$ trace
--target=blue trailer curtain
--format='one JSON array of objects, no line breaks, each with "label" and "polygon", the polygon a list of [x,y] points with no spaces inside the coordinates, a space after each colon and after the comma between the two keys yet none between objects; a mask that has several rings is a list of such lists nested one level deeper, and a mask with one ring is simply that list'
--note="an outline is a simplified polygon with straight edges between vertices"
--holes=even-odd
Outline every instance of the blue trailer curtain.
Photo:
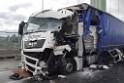
[{"label": "blue trailer curtain", "polygon": [[[124,48],[124,22],[123,22],[115,17],[105,12],[95,8],[91,6],[87,4],[85,5],[88,5],[87,9],[85,10],[82,9],[82,11],[80,11],[81,14],[79,18],[81,23],[82,20],[84,27],[83,25],[84,32],[82,36],[86,36],[89,30],[90,25],[92,17],[93,16],[95,16],[91,14],[93,13],[91,12],[95,12],[95,15],[97,18],[98,22],[96,26],[97,26],[98,39],[97,42],[97,51],[99,56],[100,57],[100,53],[103,51],[107,51],[114,48]],[[84,46],[84,53],[85,51],[85,44]],[[99,60],[101,59],[99,57]]]},{"label": "blue trailer curtain", "polygon": [[98,50],[99,52],[104,51],[105,51],[115,48],[124,48],[124,22],[123,22],[115,17],[107,13],[97,9],[93,7],[88,5],[88,7],[85,11],[85,14],[83,9],[81,12],[82,12],[82,16],[80,16],[80,20],[81,18],[84,25],[84,31],[83,36],[86,36],[89,30],[90,25],[92,17],[92,10],[95,10],[95,15],[97,16],[98,20],[97,30],[98,36],[98,45],[97,43]]},{"label": "blue trailer curtain", "polygon": [[[86,11],[86,13],[84,17],[85,18],[81,18],[84,20],[84,31],[83,36],[86,36],[89,30],[90,25],[92,16],[92,9],[89,7]],[[83,13],[83,15],[84,15],[84,14]]]},{"label": "blue trailer curtain", "polygon": [[79,17],[79,21],[82,21],[83,25],[83,29],[84,31],[82,35],[83,47],[83,55],[86,55],[86,51],[84,41],[83,39],[85,35],[86,36],[89,30],[91,20],[92,16],[92,9],[90,7],[86,10],[82,10],[81,13],[81,15]]},{"label": "blue trailer curtain", "polygon": [[104,21],[105,33],[106,33],[102,39],[102,43],[101,41],[102,45],[101,48],[102,46],[102,50],[107,50],[115,48],[124,48],[124,22],[123,22],[116,18],[106,13],[104,13]]}]

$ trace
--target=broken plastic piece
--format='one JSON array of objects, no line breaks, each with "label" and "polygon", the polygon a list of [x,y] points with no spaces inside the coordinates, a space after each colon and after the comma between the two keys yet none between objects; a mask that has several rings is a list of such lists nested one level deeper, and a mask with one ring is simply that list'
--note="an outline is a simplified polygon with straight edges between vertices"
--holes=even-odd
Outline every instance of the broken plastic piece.
[{"label": "broken plastic piece", "polygon": [[21,76],[17,73],[14,74],[8,77],[11,79],[16,80],[24,79],[23,78],[23,76]]}]

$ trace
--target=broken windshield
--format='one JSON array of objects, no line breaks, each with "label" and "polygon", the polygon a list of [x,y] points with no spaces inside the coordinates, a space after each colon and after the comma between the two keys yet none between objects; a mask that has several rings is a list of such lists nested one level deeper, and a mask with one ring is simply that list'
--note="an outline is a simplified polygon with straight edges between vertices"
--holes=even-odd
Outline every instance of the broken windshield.
[{"label": "broken windshield", "polygon": [[51,18],[29,18],[27,25],[25,29],[26,29],[25,32],[25,33],[30,32],[43,31],[58,31],[61,26],[61,20],[59,20]]}]

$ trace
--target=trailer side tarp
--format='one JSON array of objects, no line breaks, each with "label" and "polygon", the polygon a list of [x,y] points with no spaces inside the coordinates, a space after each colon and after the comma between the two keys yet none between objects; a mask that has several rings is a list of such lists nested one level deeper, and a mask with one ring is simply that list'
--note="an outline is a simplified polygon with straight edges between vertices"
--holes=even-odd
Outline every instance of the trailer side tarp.
[{"label": "trailer side tarp", "polygon": [[[70,9],[74,11],[77,11],[79,15],[79,20],[81,22],[82,21],[83,22],[84,33],[83,33],[83,36],[86,36],[89,30],[90,24],[91,23],[91,17],[94,18],[94,16],[97,16],[95,18],[97,18],[95,19],[96,22],[96,19],[97,19],[97,21],[98,23],[96,24],[96,27],[97,27],[97,32],[98,32],[98,41],[97,42],[98,49],[97,50],[98,50],[98,52],[105,51],[110,49],[113,49],[113,48],[124,48],[124,22],[119,19],[118,19],[112,15],[111,15],[108,13],[93,7],[93,6],[91,6],[85,3],[81,3],[82,4],[75,5],[70,7],[68,7],[64,9]],[[76,6],[77,10],[76,9],[74,9]],[[95,15],[94,15],[94,12],[95,12]],[[92,21],[94,21],[94,19]],[[92,11],[92,12],[91,11]]]},{"label": "trailer side tarp", "polygon": [[[95,13],[98,18],[97,30],[98,34],[98,42],[97,47],[98,45],[98,51],[101,52],[99,51],[104,51],[109,50],[115,48],[124,48],[124,22],[119,19],[118,19],[115,17],[111,15],[110,14],[95,8],[87,4],[89,6],[86,8],[90,8],[95,11]],[[86,31],[89,30],[89,27],[83,27],[85,28],[84,31],[84,32],[88,32]],[[85,24],[84,22],[84,26],[87,26],[86,22]],[[85,19],[86,17],[88,15],[85,15]],[[83,35],[84,36],[87,34]]]},{"label": "trailer side tarp", "polygon": [[124,22],[123,22],[116,18],[108,14],[103,12],[104,16],[103,14],[104,24],[104,29],[106,30],[103,30],[105,34],[104,35],[101,42],[102,46],[102,50],[108,50],[114,48],[123,48],[124,46]]}]

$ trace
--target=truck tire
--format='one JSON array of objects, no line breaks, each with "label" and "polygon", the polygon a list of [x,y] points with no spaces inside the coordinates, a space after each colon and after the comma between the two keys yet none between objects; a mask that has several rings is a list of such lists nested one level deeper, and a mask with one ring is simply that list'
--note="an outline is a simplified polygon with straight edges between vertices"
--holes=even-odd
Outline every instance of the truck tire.
[{"label": "truck tire", "polygon": [[76,69],[76,63],[74,59],[72,58],[67,58],[66,60],[65,58],[65,63],[61,69],[61,73],[65,75],[69,74],[75,71]]}]

